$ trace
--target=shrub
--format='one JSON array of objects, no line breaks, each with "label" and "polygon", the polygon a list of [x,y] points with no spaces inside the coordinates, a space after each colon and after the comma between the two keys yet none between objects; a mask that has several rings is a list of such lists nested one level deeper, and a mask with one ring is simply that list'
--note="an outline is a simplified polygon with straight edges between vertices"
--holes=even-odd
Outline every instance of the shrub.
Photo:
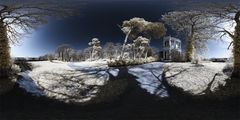
[{"label": "shrub", "polygon": [[111,67],[115,67],[128,66],[139,65],[152,62],[157,61],[157,59],[153,57],[148,57],[147,59],[141,58],[137,58],[136,60],[128,59],[122,59],[112,60],[108,62],[108,66]]},{"label": "shrub", "polygon": [[10,74],[12,76],[16,76],[17,74],[21,72],[21,70],[19,66],[15,64],[13,64],[11,65]]},{"label": "shrub", "polygon": [[229,75],[227,76],[231,76],[231,75],[233,71],[233,64],[228,63],[226,66],[224,66],[223,70],[222,70],[224,74]]},{"label": "shrub", "polygon": [[172,61],[175,62],[184,62],[185,61],[185,57],[184,54],[183,54],[178,51],[174,50],[173,49],[171,53]]}]

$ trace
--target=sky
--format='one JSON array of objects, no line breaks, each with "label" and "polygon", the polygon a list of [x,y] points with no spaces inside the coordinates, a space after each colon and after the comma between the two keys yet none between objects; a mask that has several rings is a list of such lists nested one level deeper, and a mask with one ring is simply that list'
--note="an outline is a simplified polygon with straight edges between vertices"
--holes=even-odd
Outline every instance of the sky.
[{"label": "sky", "polygon": [[[99,38],[103,46],[105,42],[123,43],[123,42],[125,36],[119,28],[118,25],[121,25],[123,20],[128,20],[134,17],[141,17],[148,21],[159,22],[162,15],[168,12],[176,10],[180,10],[191,9],[197,6],[201,6],[205,5],[209,2],[214,3],[221,3],[225,4],[232,3],[236,3],[240,1],[236,0],[171,0],[100,0],[88,0],[84,5],[80,5],[76,9],[77,15],[65,18],[60,20],[54,18],[50,18],[48,23],[41,26],[26,37],[23,37],[21,43],[18,45],[11,46],[11,55],[15,57],[37,57],[45,54],[50,52],[54,52],[59,45],[64,44],[70,44],[73,48],[78,49],[83,49],[88,47],[88,43],[91,39],[95,37]],[[203,56],[209,58],[212,57],[229,57],[231,54],[231,50],[227,50],[230,40],[230,39],[226,37],[222,40],[216,41],[210,41],[208,44],[208,50]],[[162,45],[161,39],[151,40],[151,45],[160,49]],[[166,36],[178,37],[175,32],[170,29],[168,29]],[[182,37],[182,46],[185,46],[185,41]],[[71,3],[75,4],[74,2]]]}]

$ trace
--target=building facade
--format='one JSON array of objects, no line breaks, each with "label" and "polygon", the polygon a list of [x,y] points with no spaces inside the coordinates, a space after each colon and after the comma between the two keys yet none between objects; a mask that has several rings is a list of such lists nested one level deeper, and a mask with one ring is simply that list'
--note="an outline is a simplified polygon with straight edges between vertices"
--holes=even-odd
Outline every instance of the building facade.
[{"label": "building facade", "polygon": [[172,59],[173,51],[176,55],[176,53],[181,54],[182,50],[181,44],[181,40],[170,36],[166,36],[168,37],[164,37],[163,40],[163,48],[161,52],[160,51],[160,55],[161,59],[166,60],[170,60]]}]

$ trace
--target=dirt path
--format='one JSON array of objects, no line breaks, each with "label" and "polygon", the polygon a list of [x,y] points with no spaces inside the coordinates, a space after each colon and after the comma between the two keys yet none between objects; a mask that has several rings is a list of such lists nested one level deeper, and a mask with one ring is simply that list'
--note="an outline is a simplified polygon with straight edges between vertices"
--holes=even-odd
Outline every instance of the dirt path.
[{"label": "dirt path", "polygon": [[44,98],[39,98],[33,97],[25,92],[16,85],[13,90],[7,94],[0,96],[0,119],[3,120],[52,120],[65,120],[94,119],[115,119],[144,119],[179,120],[203,120],[238,120],[240,117],[239,98],[233,98],[231,99],[218,101],[214,100],[191,100],[191,99],[182,101],[181,98],[177,99],[165,98],[167,99],[161,99],[148,93],[137,84],[139,83],[135,80],[135,76],[128,74],[127,70],[128,69],[124,68],[119,71],[119,77],[127,77],[129,82],[129,88],[125,94],[120,97],[122,98],[112,103],[108,103],[101,105],[79,106],[73,105],[69,105]]}]

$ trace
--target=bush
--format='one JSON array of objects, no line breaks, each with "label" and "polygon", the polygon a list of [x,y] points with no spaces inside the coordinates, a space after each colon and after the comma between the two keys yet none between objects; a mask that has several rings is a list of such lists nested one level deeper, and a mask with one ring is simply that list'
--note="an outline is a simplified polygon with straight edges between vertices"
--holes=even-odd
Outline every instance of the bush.
[{"label": "bush", "polygon": [[233,71],[233,64],[228,63],[226,66],[224,66],[223,70],[222,70],[224,74],[229,75],[227,76],[231,76],[231,75]]},{"label": "bush", "polygon": [[173,63],[174,62],[182,62],[186,61],[185,58],[184,54],[181,53],[175,50],[172,50],[171,55]]},{"label": "bush", "polygon": [[115,67],[128,66],[139,65],[152,62],[157,61],[157,59],[153,57],[148,57],[147,59],[141,58],[137,58],[136,60],[128,59],[122,59],[112,60],[108,62],[108,66],[111,67]]},{"label": "bush", "polygon": [[112,60],[114,61],[109,61],[108,64],[109,67],[117,67],[126,66],[136,65],[140,64],[136,61],[130,60]]},{"label": "bush", "polygon": [[220,86],[218,90],[215,92],[215,96],[217,96],[219,98],[236,97],[239,97],[240,95],[240,88],[239,90],[240,83],[239,78],[232,77],[228,79],[227,78],[225,86]]},{"label": "bush", "polygon": [[12,76],[16,76],[19,72],[20,74],[21,70],[19,66],[15,64],[12,64],[11,66],[10,73],[8,73]]}]

